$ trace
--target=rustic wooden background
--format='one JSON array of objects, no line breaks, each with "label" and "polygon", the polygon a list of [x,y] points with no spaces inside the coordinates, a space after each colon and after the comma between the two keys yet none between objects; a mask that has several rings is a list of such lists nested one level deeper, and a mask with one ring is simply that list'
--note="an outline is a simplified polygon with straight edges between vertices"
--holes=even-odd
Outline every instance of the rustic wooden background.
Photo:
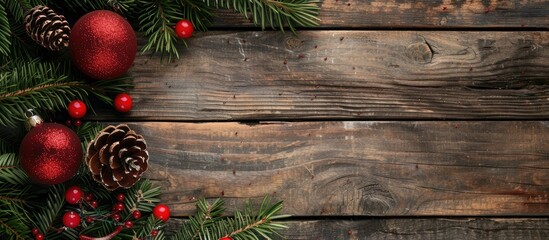
[{"label": "rustic wooden background", "polygon": [[196,34],[182,51],[182,60],[162,65],[156,57],[139,56],[131,70],[136,86],[130,91],[136,106],[128,116],[105,110],[97,120],[112,122],[128,122],[148,140],[152,162],[148,176],[162,186],[164,202],[172,207],[174,218],[192,215],[196,199],[202,196],[213,198],[224,197],[230,209],[241,208],[246,199],[258,200],[268,193],[285,202],[284,213],[294,215],[288,222],[290,229],[283,233],[286,239],[549,239],[549,121],[549,4],[548,0],[471,0],[463,1],[441,0],[320,0],[322,25],[311,29],[301,29],[298,35],[256,29],[240,16],[227,11],[221,11],[212,31]]}]

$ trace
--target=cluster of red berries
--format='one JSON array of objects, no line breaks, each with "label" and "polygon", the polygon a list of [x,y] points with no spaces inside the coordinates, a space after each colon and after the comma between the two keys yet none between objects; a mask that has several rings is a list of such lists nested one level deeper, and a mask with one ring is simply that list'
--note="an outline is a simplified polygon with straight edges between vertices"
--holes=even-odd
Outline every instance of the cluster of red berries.
[{"label": "cluster of red berries", "polygon": [[[66,123],[69,126],[75,125],[74,126],[78,127],[82,124],[80,119],[86,115],[87,111],[87,107],[85,103],[80,100],[73,100],[68,104],[67,111],[71,119],[68,119]],[[126,113],[131,110],[133,105],[133,101],[131,97],[126,93],[119,93],[114,99],[114,106],[117,111],[122,113]]]}]

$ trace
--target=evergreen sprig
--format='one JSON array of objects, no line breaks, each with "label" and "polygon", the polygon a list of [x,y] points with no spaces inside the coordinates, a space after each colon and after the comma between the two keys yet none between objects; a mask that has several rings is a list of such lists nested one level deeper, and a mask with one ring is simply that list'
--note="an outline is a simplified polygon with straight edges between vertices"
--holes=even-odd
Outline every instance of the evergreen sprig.
[{"label": "evergreen sprig", "polygon": [[48,194],[45,203],[39,209],[34,212],[31,217],[32,225],[40,230],[41,233],[50,233],[45,237],[48,239],[55,237],[56,235],[55,231],[50,231],[54,226],[56,220],[59,221],[59,216],[61,216],[64,204],[64,200],[65,186],[61,184],[56,184],[58,185],[53,185],[48,188]]},{"label": "evergreen sprig", "polygon": [[19,161],[17,158],[16,154],[12,153],[8,153],[0,155],[0,183],[7,183],[16,185],[18,184],[22,185],[28,183],[28,178],[26,174],[19,166]]},{"label": "evergreen sprig", "polygon": [[229,237],[236,240],[261,239],[259,238],[270,239],[273,234],[277,235],[279,230],[285,229],[287,227],[280,223],[273,222],[273,220],[288,217],[287,215],[277,215],[282,208],[282,201],[271,204],[271,198],[266,196],[256,211],[249,200],[243,211],[235,211],[234,217],[222,217],[224,210],[224,202],[219,199],[210,204],[204,199],[200,199],[197,203],[197,211],[194,216],[184,223],[180,230],[171,238],[174,240],[192,240],[196,239],[205,240],[216,240],[223,237]]}]

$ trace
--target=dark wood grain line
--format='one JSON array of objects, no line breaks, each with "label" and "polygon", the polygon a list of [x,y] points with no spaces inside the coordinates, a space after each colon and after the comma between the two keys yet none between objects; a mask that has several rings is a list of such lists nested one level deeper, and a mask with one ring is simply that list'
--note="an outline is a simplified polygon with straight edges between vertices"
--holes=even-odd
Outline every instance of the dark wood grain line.
[{"label": "dark wood grain line", "polygon": [[230,207],[242,205],[246,199],[260,200],[267,193],[285,201],[285,213],[300,216],[489,216],[543,216],[549,213],[549,157],[549,125],[545,122],[352,122],[313,122],[291,123],[276,122],[247,125],[235,123],[141,123],[132,126],[148,140],[151,157],[151,165],[148,177],[155,179],[163,188],[163,201],[172,207],[174,216],[185,216],[192,213],[196,199],[202,196],[210,198],[225,197]]},{"label": "dark wood grain line", "polygon": [[[544,218],[532,219],[518,218],[514,219],[504,218],[457,218],[449,219],[441,218],[379,219],[357,220],[335,220],[330,218],[323,220],[283,221],[289,228],[281,232],[282,237],[277,237],[273,239],[307,240],[356,240],[360,239],[371,240],[384,239],[435,240],[439,239],[452,240],[461,240],[465,239],[472,240],[498,240],[502,239],[517,240],[527,239],[536,240],[549,239],[549,219]],[[184,220],[172,219],[167,230],[171,233],[177,231]]]},{"label": "dark wood grain line", "polygon": [[549,32],[457,32],[375,31],[302,31],[298,37],[274,32],[214,32],[198,36],[190,41],[188,49],[183,49],[181,61],[170,64],[161,64],[158,58],[138,57],[131,71],[136,87],[129,92],[134,98],[135,106],[130,115],[120,116],[102,112],[94,119],[181,121],[303,119],[545,119],[549,117]]},{"label": "dark wood grain line", "polygon": [[[487,1],[477,0],[465,1],[401,0],[320,0],[321,11],[318,17],[322,20],[320,27],[335,28],[459,28],[527,28],[531,27],[544,28],[549,28],[549,2],[544,0],[524,1],[509,0]],[[214,26],[232,28],[254,26],[248,19],[229,10],[223,10],[218,12]]]}]

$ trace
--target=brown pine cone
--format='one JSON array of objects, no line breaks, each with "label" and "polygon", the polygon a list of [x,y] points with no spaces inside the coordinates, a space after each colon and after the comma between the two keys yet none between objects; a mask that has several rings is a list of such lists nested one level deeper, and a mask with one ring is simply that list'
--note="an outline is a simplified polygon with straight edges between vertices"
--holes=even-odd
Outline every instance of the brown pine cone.
[{"label": "brown pine cone", "polygon": [[27,14],[25,18],[25,26],[27,32],[32,39],[44,47],[54,51],[58,51],[64,48],[68,47],[69,42],[70,28],[68,23],[63,15],[59,15],[46,6],[38,5],[31,9]]},{"label": "brown pine cone", "polygon": [[110,191],[120,188],[129,188],[135,184],[139,179],[148,166],[148,161],[149,157],[146,143],[143,137],[137,134],[125,124],[121,124],[117,126],[107,126],[88,144],[86,158],[86,163],[95,180],[103,185]]}]

